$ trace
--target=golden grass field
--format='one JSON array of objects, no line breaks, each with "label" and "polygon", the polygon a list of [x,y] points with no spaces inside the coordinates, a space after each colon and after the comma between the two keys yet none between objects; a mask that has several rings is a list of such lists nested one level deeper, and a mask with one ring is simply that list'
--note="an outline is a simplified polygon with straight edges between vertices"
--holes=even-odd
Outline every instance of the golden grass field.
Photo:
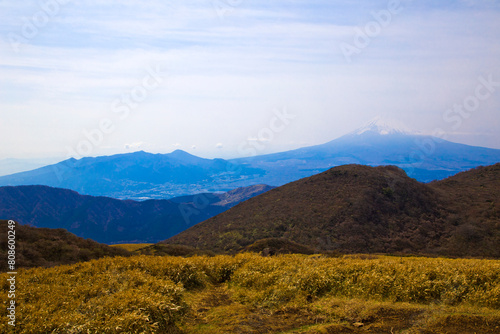
[{"label": "golden grass field", "polygon": [[[248,253],[234,256],[197,256],[188,258],[143,256],[109,258],[45,269],[40,268],[18,270],[16,325],[16,333],[273,333],[500,333],[500,260],[426,258],[377,256],[347,256],[331,258],[321,256],[289,255],[266,257]],[[0,278],[5,292],[8,288],[7,275],[3,273]],[[0,323],[0,333],[10,333],[5,320]],[[1,307],[1,318],[6,319],[6,307]],[[2,293],[2,304],[7,305],[7,295]]]}]

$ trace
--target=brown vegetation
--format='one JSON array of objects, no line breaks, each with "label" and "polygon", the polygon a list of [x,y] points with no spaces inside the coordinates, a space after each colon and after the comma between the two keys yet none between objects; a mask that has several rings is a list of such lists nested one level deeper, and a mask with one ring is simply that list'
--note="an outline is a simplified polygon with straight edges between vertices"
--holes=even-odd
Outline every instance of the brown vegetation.
[{"label": "brown vegetation", "polygon": [[311,248],[294,242],[287,239],[281,238],[268,238],[259,240],[248,246],[244,250],[248,252],[259,253],[265,256],[273,255],[286,254],[313,254],[314,250]]},{"label": "brown vegetation", "polygon": [[460,256],[483,256],[500,257],[500,163],[491,166],[479,167],[466,172],[463,172],[441,181],[431,183],[430,186],[438,191],[441,197],[446,201],[446,205],[449,210],[447,221],[449,225],[454,227],[448,240],[448,251],[451,255]]},{"label": "brown vegetation", "polygon": [[[131,254],[127,251],[120,248],[113,248],[107,245],[101,244],[89,239],[83,239],[76,236],[63,229],[58,229],[38,228],[16,224],[15,228],[16,244],[16,268],[27,267],[50,267],[64,264],[68,264],[100,258],[108,256],[127,256]],[[0,262],[0,271],[7,271],[7,221],[0,220],[0,257],[3,259]]]}]

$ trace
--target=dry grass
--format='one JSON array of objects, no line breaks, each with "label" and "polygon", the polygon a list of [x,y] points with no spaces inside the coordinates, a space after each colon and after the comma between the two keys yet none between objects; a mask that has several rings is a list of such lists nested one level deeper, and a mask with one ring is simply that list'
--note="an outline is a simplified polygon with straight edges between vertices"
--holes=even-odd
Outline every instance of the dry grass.
[{"label": "dry grass", "polygon": [[[303,333],[490,333],[500,333],[500,261],[463,259],[374,257],[354,256],[334,258],[300,255],[286,255],[274,257],[263,257],[253,254],[241,254],[234,256],[194,256],[189,258],[171,257],[136,256],[128,258],[108,258],[77,264],[46,269],[40,268],[19,271],[17,301],[17,333]],[[3,289],[7,289],[6,277],[4,273],[0,278]],[[0,332],[7,332],[6,322],[1,322]],[[3,293],[0,298],[4,306],[8,297]],[[5,308],[0,308],[0,317],[6,318]]]}]

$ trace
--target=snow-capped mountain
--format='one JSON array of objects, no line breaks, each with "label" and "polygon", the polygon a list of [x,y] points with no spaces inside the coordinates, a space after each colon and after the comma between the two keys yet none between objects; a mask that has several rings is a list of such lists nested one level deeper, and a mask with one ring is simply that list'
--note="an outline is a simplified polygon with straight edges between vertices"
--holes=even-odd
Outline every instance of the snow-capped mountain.
[{"label": "snow-capped mountain", "polygon": [[359,128],[343,136],[324,144],[299,149],[285,152],[251,158],[237,159],[236,161],[248,167],[267,170],[265,175],[259,179],[262,184],[280,185],[321,172],[336,166],[348,164],[358,164],[374,166],[381,165],[395,165],[405,170],[409,176],[423,182],[442,179],[460,172],[482,165],[489,165],[500,162],[500,150],[472,146],[450,142],[439,138],[423,135],[411,130],[401,122],[377,117]]},{"label": "snow-capped mountain", "polygon": [[410,129],[403,123],[397,120],[392,119],[384,118],[377,116],[359,128],[348,134],[355,135],[360,135],[367,132],[376,133],[380,135],[397,134],[401,134],[408,135],[417,134],[417,132]]}]

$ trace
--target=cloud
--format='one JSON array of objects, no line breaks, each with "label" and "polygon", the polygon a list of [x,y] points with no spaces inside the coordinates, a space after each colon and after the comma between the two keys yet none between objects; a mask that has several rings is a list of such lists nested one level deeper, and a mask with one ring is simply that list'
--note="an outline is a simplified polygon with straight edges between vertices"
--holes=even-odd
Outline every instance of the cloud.
[{"label": "cloud", "polygon": [[224,146],[222,143],[218,143],[214,146],[218,149],[222,149]]},{"label": "cloud", "polygon": [[126,144],[124,145],[125,149],[130,150],[135,150],[139,149],[145,145],[145,143],[141,141],[142,142],[135,142],[130,144]]},{"label": "cloud", "polygon": [[[403,1],[404,9],[347,64],[338,45],[353,42],[356,30],[374,19],[370,12],[386,9],[388,1],[361,1],[367,7],[348,1],[326,2],[295,0],[284,5],[261,0],[225,3],[238,3],[227,17],[220,18],[210,1],[149,1],[147,7],[140,0],[73,0],[66,5],[31,39],[27,39],[16,54],[7,39],[10,33],[21,34],[25,18],[30,18],[42,8],[36,2],[0,1],[0,93],[1,127],[10,131],[0,131],[0,156],[40,154],[52,150],[64,156],[66,146],[73,146],[81,140],[83,131],[98,128],[101,119],[111,119],[117,130],[105,138],[110,147],[124,149],[123,144],[140,138],[159,151],[169,151],[171,142],[226,143],[220,147],[209,144],[198,145],[199,153],[234,154],[242,141],[259,141],[259,130],[269,125],[269,111],[277,106],[289,105],[301,120],[275,136],[268,150],[278,147],[297,148],[300,142],[322,144],[360,126],[364,122],[383,112],[404,122],[415,122],[415,128],[432,130],[444,111],[472,93],[479,75],[493,75],[496,81],[500,80],[500,20],[497,1],[481,5],[469,0],[461,0],[462,5],[451,5],[449,1]],[[113,111],[112,102],[141,83],[147,67],[157,65],[167,69],[166,81],[133,110],[125,122]],[[498,127],[499,94],[494,95],[468,121],[483,124],[493,133]],[[16,133],[24,139],[21,143],[6,133]],[[490,146],[498,146],[500,137],[496,136]]]}]

